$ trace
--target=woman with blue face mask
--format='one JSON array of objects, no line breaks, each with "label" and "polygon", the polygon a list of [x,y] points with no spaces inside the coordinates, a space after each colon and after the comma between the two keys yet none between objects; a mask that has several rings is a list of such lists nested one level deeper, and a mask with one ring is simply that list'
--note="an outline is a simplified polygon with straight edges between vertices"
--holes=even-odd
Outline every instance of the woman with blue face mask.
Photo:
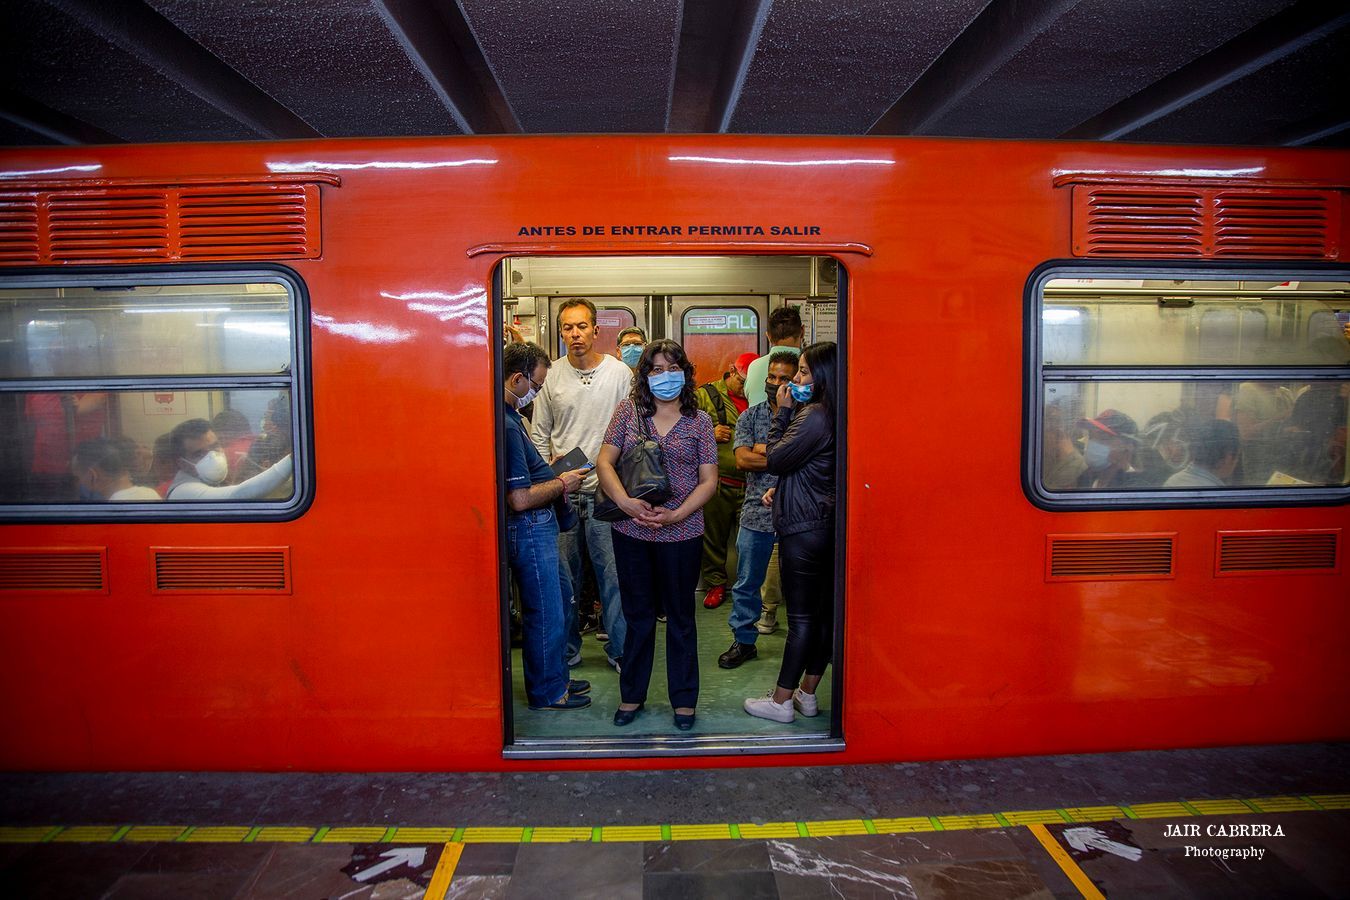
[{"label": "woman with blue face mask", "polygon": [[779,477],[778,485],[762,501],[773,508],[773,525],[779,541],[782,592],[788,615],[788,636],[776,686],[762,696],[745,699],[744,708],[749,715],[789,724],[797,713],[810,717],[820,714],[815,691],[832,657],[834,613],[836,461],[835,439],[837,348],[834,342],[820,342],[806,347],[799,358],[797,375],[777,390],[777,410],[771,423],[766,446],[766,471]]},{"label": "woman with blue face mask", "polygon": [[[717,489],[717,453],[711,417],[696,407],[694,368],[680,344],[666,339],[647,344],[638,358],[631,395],[616,407],[597,459],[596,472],[605,494],[632,518],[613,524],[613,546],[623,611],[627,625],[620,675],[621,702],[613,718],[616,726],[630,725],[644,707],[654,659],[657,609],[666,612],[666,661],[669,695],[676,727],[687,731],[693,727],[699,689],[694,593],[699,579],[704,527],[702,509]],[[649,437],[659,443],[672,494],[669,500],[656,506],[627,495],[616,469],[623,452]]]}]

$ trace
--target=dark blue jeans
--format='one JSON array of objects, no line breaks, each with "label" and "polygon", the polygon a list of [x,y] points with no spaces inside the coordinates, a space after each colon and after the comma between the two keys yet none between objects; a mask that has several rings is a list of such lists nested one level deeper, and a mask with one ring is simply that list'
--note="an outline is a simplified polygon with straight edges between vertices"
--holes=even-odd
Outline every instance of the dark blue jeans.
[{"label": "dark blue jeans", "polygon": [[570,498],[579,519],[578,526],[560,535],[559,549],[565,569],[564,593],[568,596],[565,658],[571,658],[580,650],[581,642],[577,617],[577,597],[582,581],[584,558],[589,558],[597,583],[601,599],[602,625],[609,637],[605,645],[606,654],[612,661],[622,657],[626,633],[626,622],[622,608],[614,558],[611,524],[593,518],[594,494],[577,493]]},{"label": "dark blue jeans", "polygon": [[557,521],[552,509],[548,507],[507,515],[507,542],[509,565],[518,583],[523,626],[523,672],[529,706],[546,706],[559,701],[567,692],[568,674],[563,654],[565,613],[559,561]]},{"label": "dark blue jeans", "polygon": [[761,532],[741,525],[737,537],[738,564],[736,582],[732,589],[733,608],[729,618],[729,624],[735,640],[740,644],[754,645],[759,635],[755,625],[761,614],[763,606],[761,588],[765,581],[776,538],[775,532]]}]

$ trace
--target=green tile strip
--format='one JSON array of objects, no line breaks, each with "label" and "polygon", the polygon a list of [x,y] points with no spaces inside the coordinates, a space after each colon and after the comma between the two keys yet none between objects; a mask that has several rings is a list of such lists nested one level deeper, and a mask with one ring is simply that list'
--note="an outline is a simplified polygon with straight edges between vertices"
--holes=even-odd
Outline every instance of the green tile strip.
[{"label": "green tile strip", "polygon": [[465,826],[460,826],[455,829],[452,839],[452,842],[457,843],[462,843],[465,830]]},{"label": "green tile strip", "polygon": [[600,826],[592,827],[591,842],[602,842],[602,829]]},{"label": "green tile strip", "polygon": [[1119,808],[1121,809],[1126,818],[1133,819],[1137,819],[1140,817],[1127,805],[1121,805]]},{"label": "green tile strip", "polygon": [[737,840],[741,839],[739,824],[735,823],[730,823],[729,827],[731,838]]},{"label": "green tile strip", "polygon": [[1054,811],[1067,823],[1074,823],[1073,817],[1064,809],[1056,808]]},{"label": "green tile strip", "polygon": [[1307,802],[1316,809],[1325,811],[1325,808],[1319,804],[1309,796],[1305,795],[1297,795],[1299,799],[1303,800]]},{"label": "green tile strip", "polygon": [[[865,829],[868,834],[877,834],[877,830],[872,819],[863,819],[862,821]],[[734,834],[736,826],[732,826]]]},{"label": "green tile strip", "polygon": [[532,843],[533,833],[533,827],[526,826],[522,830],[520,841],[522,843]]},{"label": "green tile strip", "polygon": [[993,816],[997,822],[1004,827],[1013,827],[1002,813],[995,812]]},{"label": "green tile strip", "polygon": [[1194,815],[1202,815],[1202,813],[1185,800],[1182,800],[1178,803]]},{"label": "green tile strip", "polygon": [[928,818],[935,831],[944,831],[946,830],[942,823],[939,821],[939,817],[935,816],[929,816]]},{"label": "green tile strip", "polygon": [[117,830],[109,839],[109,842],[118,842],[131,830],[132,826],[130,825],[124,825]]},{"label": "green tile strip", "polygon": [[39,843],[46,843],[50,842],[65,829],[65,826],[56,826],[46,834],[39,840]]},{"label": "green tile strip", "polygon": [[257,838],[262,830],[262,826],[254,826],[243,839],[242,843],[251,843],[256,842]]},{"label": "green tile strip", "polygon": [[325,835],[331,830],[331,826],[323,826],[318,829],[310,840],[311,843],[321,843]]},{"label": "green tile strip", "polygon": [[191,834],[197,830],[198,826],[189,826],[180,833],[172,842],[184,842]]},{"label": "green tile strip", "polygon": [[672,837],[671,826],[668,824],[664,824],[660,826],[661,841],[671,841]]},{"label": "green tile strip", "polygon": [[392,842],[397,830],[397,827],[389,827],[383,836],[380,840],[381,843],[387,843]]},{"label": "green tile strip", "polygon": [[809,837],[809,832],[804,822],[796,822],[795,824],[798,831],[798,835],[801,837]]}]

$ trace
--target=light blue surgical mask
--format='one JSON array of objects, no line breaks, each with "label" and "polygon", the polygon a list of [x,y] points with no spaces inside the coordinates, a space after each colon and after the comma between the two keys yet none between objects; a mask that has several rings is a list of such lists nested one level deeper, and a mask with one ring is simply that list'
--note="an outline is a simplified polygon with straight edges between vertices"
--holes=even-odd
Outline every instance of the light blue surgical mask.
[{"label": "light blue surgical mask", "polygon": [[685,383],[685,374],[681,369],[648,376],[649,387],[656,398],[665,401],[673,400],[679,396]]},{"label": "light blue surgical mask", "polygon": [[639,344],[622,345],[619,349],[621,360],[630,367],[635,367],[640,359],[643,349],[643,345]]},{"label": "light blue surgical mask", "polygon": [[814,390],[814,384],[799,385],[795,382],[789,382],[789,389],[794,400],[798,403],[805,403],[811,400]]},{"label": "light blue surgical mask", "polygon": [[1083,455],[1084,460],[1090,470],[1100,470],[1108,467],[1111,450],[1110,445],[1090,439],[1086,443]]}]

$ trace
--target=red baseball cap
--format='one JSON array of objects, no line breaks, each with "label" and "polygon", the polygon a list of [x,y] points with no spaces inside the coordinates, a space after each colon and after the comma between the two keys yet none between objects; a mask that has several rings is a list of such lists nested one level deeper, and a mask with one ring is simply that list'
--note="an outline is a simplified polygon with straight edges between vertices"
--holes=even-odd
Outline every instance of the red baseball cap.
[{"label": "red baseball cap", "polygon": [[758,358],[759,354],[752,352],[746,352],[737,357],[733,364],[736,371],[743,377],[747,375],[749,365]]}]

